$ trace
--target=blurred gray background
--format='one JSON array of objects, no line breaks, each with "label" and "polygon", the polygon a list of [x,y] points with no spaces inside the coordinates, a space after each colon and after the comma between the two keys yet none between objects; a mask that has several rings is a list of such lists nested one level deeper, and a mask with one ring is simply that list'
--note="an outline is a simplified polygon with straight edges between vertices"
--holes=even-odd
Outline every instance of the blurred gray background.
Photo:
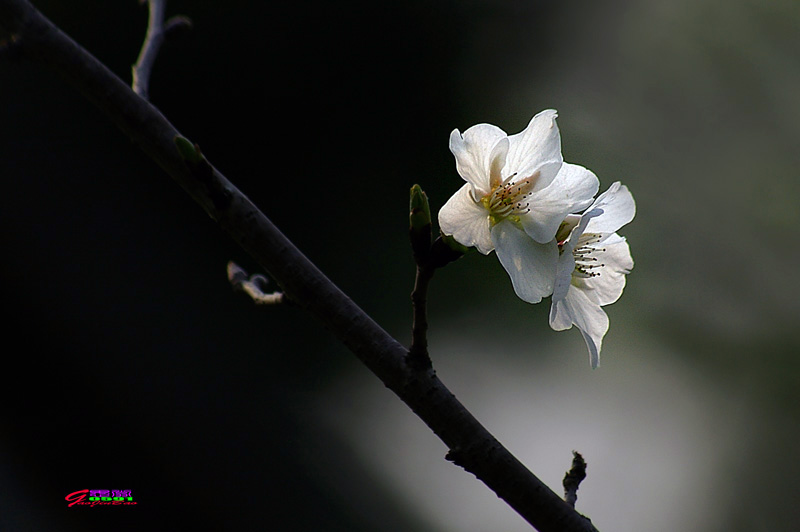
[{"label": "blurred gray background", "polygon": [[[335,282],[402,343],[409,340],[413,265],[406,237],[408,188],[419,182],[437,210],[461,184],[446,142],[451,130],[486,121],[516,133],[542,108],[558,109],[565,160],[592,168],[604,189],[619,179],[633,191],[639,212],[625,229],[636,264],[622,299],[606,309],[611,319],[598,370],[591,370],[583,341],[576,329],[556,334],[547,324],[549,301],[533,307],[517,299],[497,258],[473,253],[437,273],[430,292],[431,352],[439,376],[497,437],[556,491],[576,449],[590,465],[576,506],[604,531],[795,531],[798,518],[798,363],[800,175],[800,4],[794,0],[553,1],[263,2],[169,1],[168,14],[188,14],[195,28],[167,44],[157,61],[150,99]],[[251,271],[257,268],[190,199],[109,122],[55,75],[22,59],[0,58],[0,226],[5,366],[0,414],[0,522],[4,530],[317,530],[522,531],[530,528],[480,483],[443,459],[446,449],[390,392],[310,317],[291,307],[256,308],[227,285],[224,266],[231,258]],[[134,0],[35,1],[43,12],[127,81],[141,42],[148,12]],[[66,494],[87,489],[132,489],[137,508],[66,508]]]}]

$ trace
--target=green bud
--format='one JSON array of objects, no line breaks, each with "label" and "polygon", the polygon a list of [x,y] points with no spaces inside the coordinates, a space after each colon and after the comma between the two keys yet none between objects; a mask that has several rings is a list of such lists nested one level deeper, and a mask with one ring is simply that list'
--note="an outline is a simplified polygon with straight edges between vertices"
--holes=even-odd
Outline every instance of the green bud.
[{"label": "green bud", "polygon": [[427,196],[418,184],[411,186],[410,195],[410,227],[412,231],[421,230],[431,225],[431,219],[429,203]]},{"label": "green bud", "polygon": [[421,266],[427,263],[431,242],[432,228],[429,203],[426,195],[419,185],[415,184],[410,190],[409,215],[409,234],[413,253],[416,263]]},{"label": "green bud", "polygon": [[204,158],[197,145],[192,143],[184,137],[177,135],[174,138],[174,142],[182,158],[190,164],[199,164]]}]

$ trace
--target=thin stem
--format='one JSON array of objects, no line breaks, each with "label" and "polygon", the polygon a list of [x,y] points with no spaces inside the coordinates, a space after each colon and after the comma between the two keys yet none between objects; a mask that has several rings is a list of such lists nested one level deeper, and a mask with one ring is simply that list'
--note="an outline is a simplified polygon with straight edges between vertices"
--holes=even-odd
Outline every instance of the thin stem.
[{"label": "thin stem", "polygon": [[412,341],[408,357],[409,362],[415,369],[427,369],[433,367],[428,353],[427,334],[428,325],[427,316],[427,293],[429,284],[435,272],[435,268],[417,265],[415,285],[411,295],[412,303]]},{"label": "thin stem", "polygon": [[284,294],[281,292],[267,292],[268,279],[262,275],[256,274],[249,276],[246,271],[232,261],[227,264],[227,272],[229,281],[235,290],[241,291],[249,296],[256,305],[274,305],[284,302]]},{"label": "thin stem", "polygon": [[573,451],[573,460],[570,470],[566,473],[562,483],[565,490],[565,500],[570,506],[574,507],[577,501],[577,492],[580,484],[586,477],[586,469],[587,465],[580,453]]},{"label": "thin stem", "polygon": [[147,0],[149,11],[147,32],[138,58],[132,69],[132,85],[133,91],[145,100],[149,98],[149,85],[150,77],[154,63],[165,37],[164,24],[164,17],[166,0]]},{"label": "thin stem", "polygon": [[0,28],[23,35],[24,55],[58,72],[119,126],[121,130],[178,182],[225,231],[261,264],[282,287],[290,300],[316,317],[358,357],[377,377],[415,412],[449,448],[451,459],[483,481],[540,532],[595,532],[590,521],[579,514],[528,470],[484,428],[445,386],[431,369],[415,369],[406,363],[407,350],[369,317],[296,248],[248,198],[210,164],[188,164],[175,142],[181,135],[158,110],[139,96],[95,58],[57,28],[26,0],[0,0]]}]

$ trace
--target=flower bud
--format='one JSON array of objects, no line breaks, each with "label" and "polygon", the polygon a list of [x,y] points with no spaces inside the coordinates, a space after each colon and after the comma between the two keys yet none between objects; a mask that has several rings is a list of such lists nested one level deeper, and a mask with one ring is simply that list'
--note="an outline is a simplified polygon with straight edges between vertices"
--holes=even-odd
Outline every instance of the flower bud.
[{"label": "flower bud", "polygon": [[427,196],[420,186],[416,184],[410,189],[410,229],[413,231],[423,230],[426,226],[431,226],[431,220],[430,209]]},{"label": "flower bud", "polygon": [[174,142],[182,158],[191,165],[199,164],[204,158],[200,151],[198,146],[182,136],[176,135],[174,138]]},{"label": "flower bud", "polygon": [[431,222],[430,209],[427,196],[420,186],[415,184],[410,191],[409,214],[409,234],[414,258],[418,265],[422,265],[426,263],[430,251],[432,226]]}]

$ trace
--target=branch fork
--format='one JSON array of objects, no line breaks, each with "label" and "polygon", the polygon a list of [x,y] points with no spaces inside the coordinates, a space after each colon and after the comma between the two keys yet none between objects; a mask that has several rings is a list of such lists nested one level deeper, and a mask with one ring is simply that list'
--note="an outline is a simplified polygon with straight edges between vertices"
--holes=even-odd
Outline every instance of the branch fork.
[{"label": "branch fork", "polygon": [[173,16],[165,22],[164,17],[166,5],[166,0],[140,0],[140,4],[148,3],[149,10],[148,25],[143,45],[137,60],[132,67],[132,90],[146,101],[149,97],[149,84],[152,71],[157,56],[164,41],[178,30],[192,28],[192,22],[188,17],[181,15]]},{"label": "branch fork", "polygon": [[414,288],[411,295],[413,316],[412,317],[412,341],[407,359],[412,367],[418,369],[431,369],[432,365],[428,351],[427,336],[428,323],[427,318],[427,293],[430,282],[436,270],[461,257],[468,250],[450,237],[442,235],[432,242],[432,223],[428,198],[419,185],[414,185],[410,192],[409,233],[413,255],[417,266]]}]

